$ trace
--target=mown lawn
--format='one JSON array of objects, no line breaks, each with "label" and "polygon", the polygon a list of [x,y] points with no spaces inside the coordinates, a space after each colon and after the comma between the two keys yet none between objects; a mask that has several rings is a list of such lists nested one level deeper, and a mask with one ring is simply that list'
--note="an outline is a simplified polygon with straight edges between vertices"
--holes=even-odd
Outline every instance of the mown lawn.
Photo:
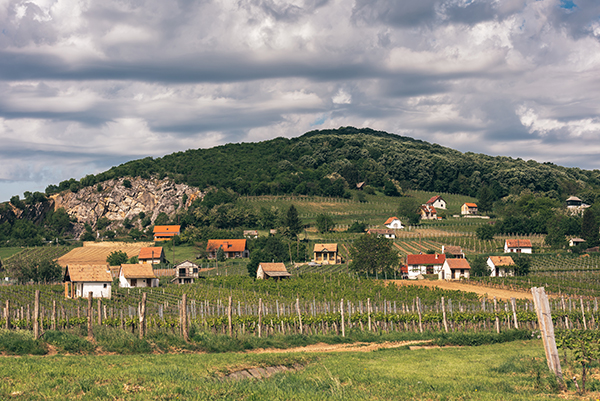
[{"label": "mown lawn", "polygon": [[[94,356],[4,357],[0,362],[0,398],[26,400],[92,399],[165,400],[183,399],[190,400],[468,400],[507,400],[560,399],[547,372],[542,342],[534,340],[485,346],[411,350],[405,349],[392,349],[367,353],[293,354],[181,354],[118,356],[114,355]],[[279,373],[267,379],[260,380],[222,381],[221,377],[230,372],[252,367],[290,365],[297,363],[305,366],[298,371]]]}]

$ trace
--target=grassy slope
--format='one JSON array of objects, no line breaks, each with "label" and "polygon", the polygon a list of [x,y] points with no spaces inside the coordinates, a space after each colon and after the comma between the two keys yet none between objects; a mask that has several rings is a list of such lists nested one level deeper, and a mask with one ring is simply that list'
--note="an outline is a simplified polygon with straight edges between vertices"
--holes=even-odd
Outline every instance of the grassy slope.
[{"label": "grassy slope", "polygon": [[23,251],[24,248],[18,247],[6,247],[4,248],[0,248],[0,260],[3,260],[8,258],[22,251]]},{"label": "grassy slope", "polygon": [[[401,349],[362,353],[300,354],[177,354],[129,356],[68,356],[11,358],[11,363],[0,364],[0,373],[4,379],[0,384],[0,397],[7,400],[13,394],[24,400],[45,399],[91,399],[108,398],[137,400],[158,399],[222,399],[231,400],[248,399],[323,400],[406,399],[429,400],[433,399],[460,400],[468,399],[491,400],[559,399],[551,391],[541,341],[520,341],[506,344],[476,347],[411,350]],[[281,373],[269,379],[225,382],[216,379],[229,372],[259,366],[289,365],[298,362],[307,366],[296,372]]]}]

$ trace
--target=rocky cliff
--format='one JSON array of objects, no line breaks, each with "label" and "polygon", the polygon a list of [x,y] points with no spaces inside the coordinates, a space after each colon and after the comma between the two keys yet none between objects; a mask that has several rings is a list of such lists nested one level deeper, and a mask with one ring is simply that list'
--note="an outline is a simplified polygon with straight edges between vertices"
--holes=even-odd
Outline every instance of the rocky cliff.
[{"label": "rocky cliff", "polygon": [[95,227],[99,218],[104,217],[114,222],[120,222],[127,218],[131,220],[143,212],[154,221],[162,211],[170,216],[178,209],[189,206],[196,198],[203,198],[204,193],[198,189],[184,184],[177,184],[169,179],[145,179],[139,178],[124,178],[102,182],[99,186],[85,187],[74,193],[69,191],[54,195],[50,198],[54,209],[64,208],[66,212],[80,224],[87,223]]}]

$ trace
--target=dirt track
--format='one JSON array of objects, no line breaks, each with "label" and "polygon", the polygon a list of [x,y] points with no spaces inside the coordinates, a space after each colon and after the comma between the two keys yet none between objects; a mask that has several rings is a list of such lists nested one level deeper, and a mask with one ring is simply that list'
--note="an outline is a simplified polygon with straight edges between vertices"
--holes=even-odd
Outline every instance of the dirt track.
[{"label": "dirt track", "polygon": [[284,349],[271,348],[267,349],[257,349],[248,351],[245,353],[282,353],[305,352],[311,353],[322,352],[369,352],[381,349],[397,348],[400,347],[415,344],[422,344],[430,342],[426,340],[420,340],[418,341],[404,341],[375,343],[369,343],[361,342],[346,344],[328,344],[322,343],[314,344],[303,347],[299,347]]},{"label": "dirt track", "polygon": [[405,285],[412,285],[432,287],[436,287],[448,290],[456,290],[468,292],[473,292],[479,295],[487,295],[488,299],[495,297],[500,300],[508,300],[512,297],[519,299],[527,299],[532,300],[533,298],[530,292],[499,289],[482,286],[480,286],[458,282],[438,280],[391,280],[400,286]]}]

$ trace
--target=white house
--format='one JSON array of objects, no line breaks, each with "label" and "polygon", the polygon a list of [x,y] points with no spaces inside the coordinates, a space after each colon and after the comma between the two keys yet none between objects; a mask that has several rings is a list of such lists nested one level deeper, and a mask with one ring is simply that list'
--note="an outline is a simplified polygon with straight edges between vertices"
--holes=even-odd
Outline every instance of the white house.
[{"label": "white house", "polygon": [[569,246],[571,247],[576,246],[578,245],[586,242],[587,241],[581,238],[573,238],[569,240]]},{"label": "white house", "polygon": [[402,226],[401,222],[396,216],[388,218],[384,224],[387,228],[392,229],[402,229],[405,227],[403,226]]},{"label": "white house", "polygon": [[111,298],[111,290],[112,278],[109,267],[106,263],[106,265],[67,265],[64,278],[65,286],[65,298],[87,297],[91,291],[93,298]]},{"label": "white house", "polygon": [[490,256],[487,260],[487,264],[490,268],[491,273],[489,277],[499,277],[514,276],[515,270],[515,263],[510,256]]},{"label": "white house", "polygon": [[432,274],[437,274],[439,273],[446,258],[444,254],[415,254],[411,255],[407,255],[407,273],[408,279],[415,279],[419,278],[419,275]]},{"label": "white house", "polygon": [[284,263],[260,263],[257,270],[257,279],[265,279],[272,278],[277,281],[281,279],[290,277],[291,275],[287,270]]},{"label": "white house", "polygon": [[444,280],[459,279],[464,278],[468,279],[470,275],[470,266],[467,260],[463,258],[457,259],[446,259],[443,264],[441,269],[438,273],[438,277],[440,280]]},{"label": "white house", "polygon": [[511,240],[505,240],[504,253],[523,253],[532,254],[532,245],[530,240],[519,239]]},{"label": "white house", "polygon": [[122,264],[119,273],[119,287],[124,288],[147,287],[158,287],[159,281],[155,275],[151,264]]},{"label": "white house", "polygon": [[396,237],[395,231],[391,229],[371,229],[367,230],[367,234],[370,234],[380,236],[391,239],[395,239]]},{"label": "white house", "polygon": [[445,210],[447,208],[447,204],[445,200],[440,196],[439,195],[433,197],[426,202],[426,206],[427,205],[431,206],[437,209],[441,209]]}]

